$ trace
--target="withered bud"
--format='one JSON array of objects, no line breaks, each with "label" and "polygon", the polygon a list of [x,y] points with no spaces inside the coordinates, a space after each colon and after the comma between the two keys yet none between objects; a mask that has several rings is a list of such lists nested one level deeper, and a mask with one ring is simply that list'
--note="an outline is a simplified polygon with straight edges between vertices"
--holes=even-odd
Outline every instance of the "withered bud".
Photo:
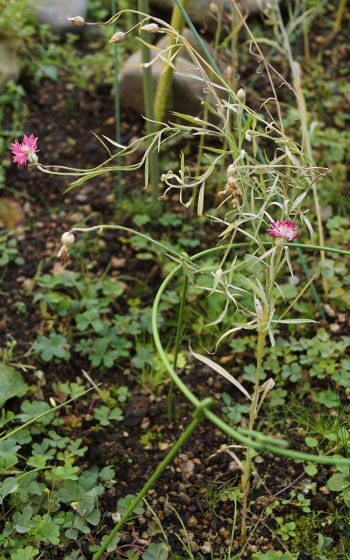
[{"label": "withered bud", "polygon": [[122,32],[119,31],[119,32],[114,33],[110,40],[109,39],[109,43],[119,43],[125,40],[126,36],[126,33]]},{"label": "withered bud", "polygon": [[83,17],[79,16],[74,16],[76,17],[68,18],[68,20],[76,26],[81,27],[85,25],[85,20]]},{"label": "withered bud", "polygon": [[227,82],[231,80],[233,75],[233,69],[231,65],[227,65],[224,70],[224,78]]},{"label": "withered bud", "polygon": [[150,33],[156,33],[159,31],[159,27],[158,24],[154,23],[150,23],[145,25],[141,28],[141,29]]},{"label": "withered bud", "polygon": [[246,103],[245,102],[246,96],[245,92],[243,88],[241,88],[237,91],[237,95],[238,101],[242,104]]},{"label": "withered bud", "polygon": [[64,232],[61,237],[61,241],[64,246],[68,248],[72,246],[74,244],[75,240],[75,238],[73,234],[69,232]]},{"label": "withered bud", "polygon": [[63,266],[68,262],[69,258],[68,250],[67,246],[63,245],[57,254],[57,258],[60,258],[62,266]]},{"label": "withered bud", "polygon": [[237,184],[237,179],[232,176],[229,176],[227,180],[227,186],[231,189],[236,188]]},{"label": "withered bud", "polygon": [[236,166],[234,164],[230,164],[227,169],[227,176],[228,178],[235,175],[236,173]]}]

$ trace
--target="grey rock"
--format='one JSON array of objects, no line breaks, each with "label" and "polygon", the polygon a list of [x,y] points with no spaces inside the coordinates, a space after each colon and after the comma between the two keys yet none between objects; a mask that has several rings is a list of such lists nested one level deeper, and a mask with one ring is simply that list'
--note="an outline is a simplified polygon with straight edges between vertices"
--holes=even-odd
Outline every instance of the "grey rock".
[{"label": "grey rock", "polygon": [[19,64],[14,54],[8,48],[5,44],[0,43],[0,93],[4,90],[5,85],[7,81],[12,80],[17,81],[20,75],[20,71]]},{"label": "grey rock", "polygon": [[[188,14],[194,24],[202,26],[204,30],[210,33],[214,33],[216,28],[216,20],[214,12],[211,10],[210,5],[215,4],[219,8],[221,4],[221,0],[191,0],[188,10]],[[258,12],[265,8],[272,0],[239,0],[238,3],[239,8],[245,13],[253,14]],[[174,0],[150,0],[150,5],[166,13],[171,12],[174,4]],[[232,11],[232,2],[229,0],[225,0],[225,10]]]},{"label": "grey rock", "polygon": [[86,17],[88,4],[88,0],[30,0],[30,4],[40,22],[48,24],[51,26],[52,30],[58,33],[68,31],[77,32],[78,28],[68,21],[68,18],[77,16]]},{"label": "grey rock", "polygon": [[[182,74],[190,74],[195,76],[199,76],[196,66],[190,60],[186,50],[183,47],[176,58],[176,70],[173,76],[173,85],[172,89],[173,97],[173,102],[172,109],[177,112],[184,113],[196,116],[202,111],[202,107],[201,102],[206,99],[207,94],[204,92],[205,84],[200,80],[190,76],[179,75]],[[144,115],[145,110],[144,106],[143,89],[143,68],[130,65],[142,64],[142,58],[141,51],[136,51],[126,60],[122,69],[119,74],[120,102],[122,106],[127,107],[140,114]],[[165,63],[159,59],[151,65],[154,91]],[[187,29],[184,29],[183,35],[201,55],[201,49],[191,31]],[[163,48],[166,46],[168,38],[165,36],[157,43],[157,47]],[[159,51],[151,50],[152,60]],[[214,107],[214,99],[210,98],[210,102]]]}]

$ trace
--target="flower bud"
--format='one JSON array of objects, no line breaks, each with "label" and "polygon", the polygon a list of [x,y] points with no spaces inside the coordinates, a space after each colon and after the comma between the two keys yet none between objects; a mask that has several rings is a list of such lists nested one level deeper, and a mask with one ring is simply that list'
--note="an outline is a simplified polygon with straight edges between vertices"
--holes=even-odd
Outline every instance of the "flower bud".
[{"label": "flower bud", "polygon": [[141,29],[150,33],[156,33],[159,31],[159,27],[158,24],[154,23],[150,23],[145,25],[141,28]]},{"label": "flower bud", "polygon": [[85,21],[83,17],[79,16],[74,16],[76,17],[69,18],[67,19],[71,22],[76,26],[81,27],[85,25]]},{"label": "flower bud", "polygon": [[241,88],[237,91],[237,95],[238,101],[242,104],[246,103],[245,102],[246,96],[245,92],[243,88]]},{"label": "flower bud", "polygon": [[72,246],[74,243],[75,242],[75,238],[73,234],[69,232],[65,232],[61,237],[61,241],[64,246],[68,248]]},{"label": "flower bud", "polygon": [[109,39],[109,43],[119,43],[125,40],[126,36],[126,33],[122,32],[119,31],[119,32],[114,33],[110,40]]}]

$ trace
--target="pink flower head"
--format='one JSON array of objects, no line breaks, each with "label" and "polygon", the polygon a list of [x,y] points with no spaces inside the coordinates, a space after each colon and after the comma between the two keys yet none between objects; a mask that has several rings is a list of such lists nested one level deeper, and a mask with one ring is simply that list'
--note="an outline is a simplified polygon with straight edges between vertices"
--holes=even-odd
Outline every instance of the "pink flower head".
[{"label": "pink flower head", "polygon": [[291,241],[297,238],[299,236],[295,232],[298,226],[290,221],[283,221],[277,220],[277,222],[271,222],[271,229],[267,230],[270,236],[277,237],[285,238]]},{"label": "pink flower head", "polygon": [[30,136],[24,135],[22,145],[19,142],[17,138],[11,146],[11,150],[14,155],[13,158],[13,162],[18,164],[19,167],[26,165],[28,160],[31,163],[36,163],[37,159],[36,153],[37,151],[37,139],[32,133]]}]

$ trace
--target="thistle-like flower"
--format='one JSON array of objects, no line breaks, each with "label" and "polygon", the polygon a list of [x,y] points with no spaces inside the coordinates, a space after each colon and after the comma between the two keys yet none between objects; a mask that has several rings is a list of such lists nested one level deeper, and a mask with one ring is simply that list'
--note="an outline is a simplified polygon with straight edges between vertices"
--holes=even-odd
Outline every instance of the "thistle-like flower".
[{"label": "thistle-like flower", "polygon": [[11,150],[14,155],[13,158],[13,162],[18,164],[19,167],[26,165],[28,161],[31,163],[37,163],[38,159],[36,155],[37,149],[37,140],[39,139],[32,134],[30,136],[24,135],[22,144],[19,143],[17,138],[11,146]]},{"label": "thistle-like flower", "polygon": [[268,234],[273,237],[285,238],[291,241],[297,238],[298,234],[296,233],[297,225],[290,221],[283,221],[277,220],[277,222],[271,222],[270,227],[272,229],[267,230]]}]

